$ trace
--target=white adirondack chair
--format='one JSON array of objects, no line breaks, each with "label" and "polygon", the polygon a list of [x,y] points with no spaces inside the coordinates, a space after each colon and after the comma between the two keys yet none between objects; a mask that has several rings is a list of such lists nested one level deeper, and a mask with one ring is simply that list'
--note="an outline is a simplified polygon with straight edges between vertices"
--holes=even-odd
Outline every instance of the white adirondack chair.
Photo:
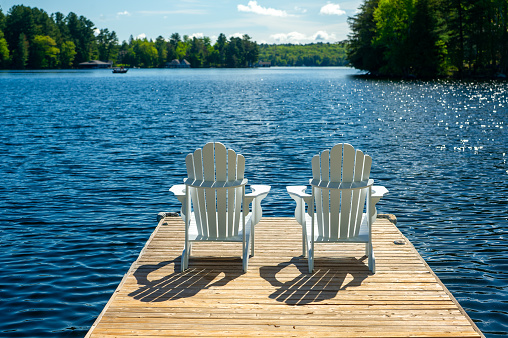
[{"label": "white adirondack chair", "polygon": [[[290,186],[286,187],[290,195],[296,202],[295,217],[302,226],[302,245],[303,255],[308,257],[308,265],[309,273],[313,273],[314,261],[314,243],[324,242],[329,243],[365,243],[365,247],[369,269],[375,273],[375,259],[372,244],[371,224],[375,221],[376,213],[374,205],[387,192],[386,188],[379,186],[373,188],[373,180],[369,178],[372,162],[372,158],[355,149],[349,144],[337,144],[330,151],[326,150],[312,158],[312,168],[313,178],[309,180],[312,190],[311,194],[305,193],[306,186]],[[304,211],[307,204],[307,212]]]},{"label": "white adirondack chair", "polygon": [[[269,192],[271,186],[263,185],[251,185],[251,193],[245,194],[245,187],[248,180],[244,178],[245,162],[245,157],[230,149],[228,151],[222,143],[208,143],[201,149],[187,155],[186,159],[187,175],[183,185],[174,185],[170,189],[177,197],[182,204],[181,216],[185,223],[185,244],[181,260],[181,271],[187,270],[193,242],[202,241],[231,242],[243,242],[243,272],[248,271],[249,245],[251,245],[251,254],[254,255],[254,227],[259,221],[262,215],[260,202]],[[249,211],[249,206],[252,202],[252,212]]]}]

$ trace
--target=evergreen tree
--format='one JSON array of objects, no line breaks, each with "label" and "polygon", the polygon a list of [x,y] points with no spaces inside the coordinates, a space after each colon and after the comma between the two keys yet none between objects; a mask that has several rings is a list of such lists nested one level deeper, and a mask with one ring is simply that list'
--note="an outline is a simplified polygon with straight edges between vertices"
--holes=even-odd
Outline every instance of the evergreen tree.
[{"label": "evergreen tree", "polygon": [[378,44],[374,45],[373,43],[376,31],[376,24],[374,20],[374,12],[378,6],[379,0],[366,0],[359,9],[359,13],[355,16],[349,18],[349,24],[352,32],[349,38],[349,45],[347,57],[351,65],[358,69],[369,71],[374,74],[378,73],[383,64],[382,59],[383,59],[384,47]]},{"label": "evergreen tree", "polygon": [[157,50],[158,56],[157,67],[164,67],[165,64],[167,60],[168,51],[167,44],[166,40],[161,36],[158,36],[155,42],[155,47]]},{"label": "evergreen tree", "polygon": [[0,30],[0,69],[2,69],[7,68],[10,62],[9,51],[7,42],[5,38],[4,39],[4,34],[2,30]]},{"label": "evergreen tree", "polygon": [[79,63],[89,61],[92,59],[93,51],[93,47],[95,42],[94,27],[94,23],[82,16],[78,17],[75,13],[71,12],[66,18],[67,24],[69,31],[71,41],[75,44],[76,48],[76,56],[74,62],[74,66],[77,66]]},{"label": "evergreen tree", "polygon": [[118,52],[118,39],[114,31],[110,32],[107,28],[105,29],[100,29],[100,31],[96,38],[97,47],[98,53],[98,59],[104,61],[110,61],[115,60]]},{"label": "evergreen tree", "polygon": [[27,67],[29,58],[29,43],[24,33],[21,33],[19,37],[18,44],[13,55],[13,60],[12,64],[15,69],[24,69]]}]

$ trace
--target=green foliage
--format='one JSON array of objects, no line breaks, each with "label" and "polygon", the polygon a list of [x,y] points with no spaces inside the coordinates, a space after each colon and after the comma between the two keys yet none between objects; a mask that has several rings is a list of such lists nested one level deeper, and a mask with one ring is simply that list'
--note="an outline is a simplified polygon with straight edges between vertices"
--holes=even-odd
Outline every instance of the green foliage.
[{"label": "green foliage", "polygon": [[313,44],[301,45],[288,44],[282,45],[273,45],[263,44],[259,46],[259,60],[266,62],[270,61],[273,66],[344,66],[348,64],[347,57],[346,43],[311,43]]},{"label": "green foliage", "polygon": [[[50,16],[43,10],[15,4],[9,11],[5,17],[0,10],[0,27],[4,27],[6,46],[0,38],[0,45],[2,49],[7,48],[11,56],[10,62],[0,61],[0,68],[10,67],[14,69],[65,68],[72,66],[76,67],[79,62],[87,61],[104,50],[106,57],[112,57],[117,44],[116,33],[110,33],[106,30],[101,31],[103,40],[96,39],[94,32],[95,26],[91,21],[81,16],[71,13],[66,17],[61,13],[56,13]],[[98,43],[102,49],[98,50]]]},{"label": "green foliage", "polygon": [[65,41],[67,42],[62,43],[60,50],[59,59],[59,64],[64,68],[72,66],[76,53],[75,49],[75,45],[74,42],[70,41]]},{"label": "green foliage", "polygon": [[105,29],[100,29],[100,31],[96,38],[96,41],[98,53],[98,60],[111,60],[115,59],[118,52],[118,39],[114,31],[110,32],[107,28]]},{"label": "green foliage", "polygon": [[117,61],[118,63],[134,67],[165,67],[172,61],[176,59],[180,61],[185,60],[190,62],[192,68],[211,67],[246,67],[250,66],[258,60],[258,46],[256,42],[251,41],[249,36],[245,34],[242,38],[232,37],[229,42],[224,34],[220,34],[216,43],[212,47],[210,37],[195,37],[183,36],[183,41],[178,33],[173,33],[168,41],[160,35],[155,41],[144,39],[143,40],[131,38],[128,43],[124,42],[120,48]]},{"label": "green foliage", "polygon": [[486,76],[508,72],[508,1],[502,0],[366,0],[355,17],[348,19],[352,32],[349,38],[348,56],[352,65],[357,68],[367,70],[374,74],[402,76],[432,77],[455,73],[460,76]]},{"label": "green foliage", "polygon": [[8,65],[10,60],[9,53],[8,45],[6,39],[4,38],[4,34],[2,30],[0,30],[0,68],[4,68]]},{"label": "green foliage", "polygon": [[94,53],[95,42],[95,38],[94,31],[95,28],[94,23],[82,16],[78,17],[76,14],[71,12],[66,18],[67,26],[69,30],[69,37],[71,41],[75,44],[76,48],[76,57],[74,61],[74,66],[77,66],[79,63],[91,60]]},{"label": "green foliage", "polygon": [[354,17],[349,18],[349,24],[351,28],[352,34],[350,37],[347,53],[347,57],[351,65],[358,69],[367,70],[373,73],[378,73],[383,64],[383,56],[385,47],[379,44],[374,44],[373,42],[375,37],[376,27],[376,23],[374,20],[374,13],[380,0],[366,0],[360,8],[360,12]]},{"label": "green foliage", "polygon": [[14,50],[13,61],[13,67],[17,69],[25,69],[28,63],[29,59],[29,44],[27,39],[24,33],[21,33],[19,37],[18,46],[17,44],[17,49]]},{"label": "green foliage", "polygon": [[56,43],[50,36],[36,35],[33,41],[32,54],[30,61],[32,64],[32,68],[36,69],[45,68],[52,68],[56,65],[57,56],[60,51],[56,46]]}]

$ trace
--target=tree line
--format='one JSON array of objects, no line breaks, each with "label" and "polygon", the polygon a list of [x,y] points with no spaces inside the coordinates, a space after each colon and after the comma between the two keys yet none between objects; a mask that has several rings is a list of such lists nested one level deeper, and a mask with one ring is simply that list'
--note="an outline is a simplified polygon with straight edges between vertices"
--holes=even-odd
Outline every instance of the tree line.
[{"label": "tree line", "polygon": [[137,67],[163,67],[174,59],[187,59],[193,67],[246,67],[258,61],[258,46],[248,35],[228,38],[221,33],[216,41],[212,46],[210,38],[181,36],[174,32],[168,40],[160,36],[154,41],[146,39],[130,39],[120,44],[116,33],[107,29],[97,29],[91,20],[71,12],[66,16],[59,12],[50,15],[43,10],[15,4],[5,15],[0,7],[0,69],[32,69],[77,68],[80,63],[92,60],[111,61],[115,64]]},{"label": "tree line", "polygon": [[508,73],[508,0],[365,0],[356,16],[349,18],[349,24],[352,32],[349,38],[348,60],[356,68],[366,70],[375,75],[431,77],[455,75],[459,77],[490,76],[500,76]]},{"label": "tree line", "polygon": [[218,37],[216,42],[212,45],[210,37],[190,37],[186,35],[182,36],[178,33],[173,33],[168,40],[160,36],[154,41],[146,39],[135,39],[131,36],[128,42],[124,41],[118,48],[118,53],[116,57],[117,63],[138,67],[163,67],[169,62],[175,59],[180,60],[185,59],[190,62],[192,68],[211,67],[227,67],[231,68],[246,67],[255,63],[258,59],[258,45],[246,34],[241,37],[231,37],[229,40],[222,32]]},{"label": "tree line", "polygon": [[271,65],[278,66],[344,66],[348,65],[347,54],[347,45],[344,41],[337,43],[314,43],[303,45],[288,44],[276,45],[261,44],[259,47],[259,59],[265,61],[270,61]]}]

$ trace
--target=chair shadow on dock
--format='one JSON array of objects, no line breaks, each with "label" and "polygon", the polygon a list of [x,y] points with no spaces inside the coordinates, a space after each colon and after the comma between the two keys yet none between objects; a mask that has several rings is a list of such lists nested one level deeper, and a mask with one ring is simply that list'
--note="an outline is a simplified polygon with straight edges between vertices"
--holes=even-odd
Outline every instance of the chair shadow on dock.
[{"label": "chair shadow on dock", "polygon": [[[229,260],[214,259],[212,266],[203,265],[188,268],[185,272],[180,272],[180,268],[181,256],[172,260],[160,262],[158,265],[142,265],[138,267],[134,273],[139,289],[130,293],[129,296],[137,300],[144,302],[160,302],[192,297],[202,290],[217,287],[225,286],[226,284],[242,275],[241,268],[237,271],[231,269],[228,265]],[[152,273],[156,276],[164,276],[160,278],[150,279],[149,277]],[[164,273],[170,268],[171,273]],[[203,259],[206,265],[206,258]]]},{"label": "chair shadow on dock", "polygon": [[[306,258],[300,257],[294,257],[289,261],[279,263],[276,267],[272,266],[264,266],[260,268],[260,276],[277,289],[269,297],[279,302],[285,303],[289,305],[304,305],[327,300],[334,298],[341,290],[346,290],[347,288],[360,286],[362,283],[371,273],[363,261],[367,259],[365,255],[360,260],[355,258],[342,258],[338,259],[326,258],[316,258],[315,272],[310,275],[307,271]],[[293,265],[300,271],[300,275],[288,274],[281,274],[282,270]],[[343,285],[348,275],[352,275],[353,279]],[[278,273],[282,276],[277,277]]]}]

